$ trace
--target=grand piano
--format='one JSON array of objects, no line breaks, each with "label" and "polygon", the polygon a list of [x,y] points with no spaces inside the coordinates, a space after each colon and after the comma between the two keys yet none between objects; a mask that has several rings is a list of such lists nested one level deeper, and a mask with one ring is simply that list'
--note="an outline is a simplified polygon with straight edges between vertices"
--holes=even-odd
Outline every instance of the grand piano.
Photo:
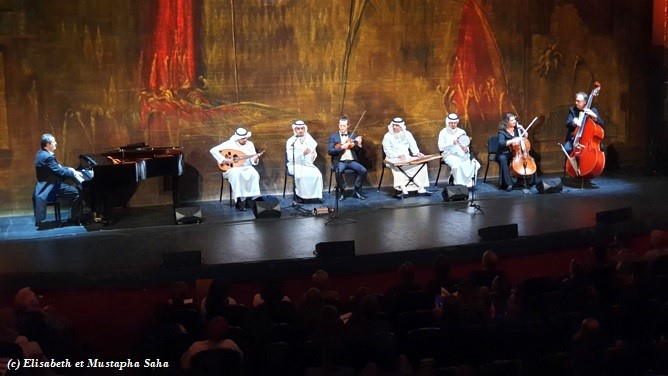
[{"label": "grand piano", "polygon": [[162,177],[171,178],[171,184],[173,204],[176,205],[178,200],[178,178],[183,174],[184,166],[182,147],[151,147],[142,143],[124,146],[106,153],[80,155],[80,163],[79,170],[83,172],[85,180],[82,185],[84,200],[90,207],[91,212],[101,216],[105,222],[110,220],[112,207],[126,206],[141,181],[155,177]]}]

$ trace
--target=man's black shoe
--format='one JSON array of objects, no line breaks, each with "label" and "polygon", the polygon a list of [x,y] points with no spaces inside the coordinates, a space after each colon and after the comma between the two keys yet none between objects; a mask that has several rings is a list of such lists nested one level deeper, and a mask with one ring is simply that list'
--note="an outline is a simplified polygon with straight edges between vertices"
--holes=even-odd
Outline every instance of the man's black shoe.
[{"label": "man's black shoe", "polygon": [[359,192],[355,191],[353,194],[354,197],[360,200],[364,200],[367,198]]},{"label": "man's black shoe", "polygon": [[339,201],[344,201],[346,198],[345,194],[343,193],[341,193],[339,197]]}]

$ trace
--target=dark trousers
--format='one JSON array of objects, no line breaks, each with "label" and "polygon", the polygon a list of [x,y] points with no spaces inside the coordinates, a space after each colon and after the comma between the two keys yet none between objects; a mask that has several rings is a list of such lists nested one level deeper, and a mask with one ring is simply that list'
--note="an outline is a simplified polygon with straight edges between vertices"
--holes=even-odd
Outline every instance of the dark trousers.
[{"label": "dark trousers", "polygon": [[81,217],[82,211],[82,201],[80,195],[80,191],[75,187],[65,183],[61,183],[56,190],[56,196],[58,200],[70,202],[70,220],[75,221],[79,221]]},{"label": "dark trousers", "polygon": [[357,191],[361,190],[367,171],[365,167],[356,161],[352,160],[348,161],[338,161],[335,171],[338,188],[339,187],[343,189],[345,188],[345,181],[343,175],[344,170],[352,170],[356,173],[356,177],[354,183],[355,190]]},{"label": "dark trousers", "polygon": [[[500,188],[504,188],[509,185],[524,184],[524,178],[514,179],[511,174],[510,164],[512,161],[512,155],[509,153],[502,153],[497,155],[497,159],[500,168],[499,185]],[[531,186],[537,184],[538,182],[536,175],[537,174],[533,174],[526,177],[526,182],[527,186]]]}]

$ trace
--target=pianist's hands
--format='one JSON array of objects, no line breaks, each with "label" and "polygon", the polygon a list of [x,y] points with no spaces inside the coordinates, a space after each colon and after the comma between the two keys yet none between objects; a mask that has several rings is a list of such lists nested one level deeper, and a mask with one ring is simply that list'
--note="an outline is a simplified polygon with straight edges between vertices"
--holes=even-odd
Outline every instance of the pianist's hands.
[{"label": "pianist's hands", "polygon": [[83,173],[77,170],[72,169],[75,178],[79,184],[81,184],[83,183],[85,179]]}]

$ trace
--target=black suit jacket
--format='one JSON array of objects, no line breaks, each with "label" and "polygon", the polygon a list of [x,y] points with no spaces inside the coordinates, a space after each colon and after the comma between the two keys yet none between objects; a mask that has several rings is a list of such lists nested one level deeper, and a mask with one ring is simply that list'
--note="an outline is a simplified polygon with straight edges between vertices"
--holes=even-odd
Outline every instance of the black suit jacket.
[{"label": "black suit jacket", "polygon": [[[573,124],[573,120],[579,116],[579,110],[574,106],[569,107],[569,112],[567,116],[566,125],[567,130],[565,138],[565,142],[572,141],[574,138],[573,133],[576,127]],[[591,109],[597,116],[595,123],[601,126],[604,126],[604,121],[601,117],[598,111],[595,107],[591,107]]]},{"label": "black suit jacket", "polygon": [[[341,133],[337,132],[332,134],[329,138],[328,143],[328,152],[332,159],[333,165],[338,163],[345,150],[335,146],[337,144],[341,144],[341,139],[340,134]],[[360,153],[362,149],[356,145],[351,150],[352,156],[355,161],[358,161],[358,153]],[[353,139],[358,136],[355,134],[350,134],[348,138]]]},{"label": "black suit jacket", "polygon": [[57,190],[65,179],[75,179],[74,173],[70,170],[59,163],[54,155],[43,149],[37,152],[34,160],[37,181],[33,195],[35,218],[38,222],[44,220],[46,216],[46,203],[55,200]]}]

